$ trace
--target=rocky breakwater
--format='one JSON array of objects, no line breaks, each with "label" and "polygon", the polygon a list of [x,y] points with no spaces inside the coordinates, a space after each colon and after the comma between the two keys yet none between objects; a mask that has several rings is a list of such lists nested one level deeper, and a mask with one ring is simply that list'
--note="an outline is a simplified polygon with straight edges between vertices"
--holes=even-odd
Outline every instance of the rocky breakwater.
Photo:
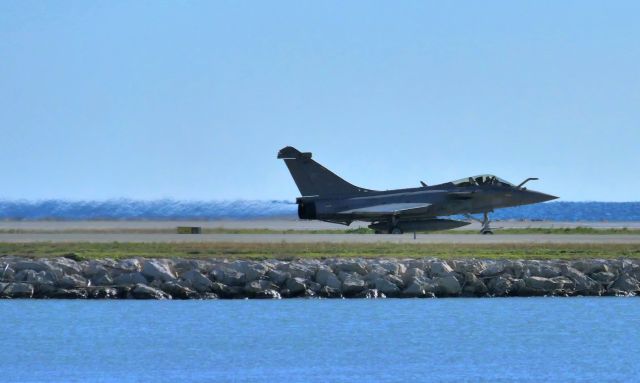
[{"label": "rocky breakwater", "polygon": [[338,298],[427,297],[571,296],[634,295],[640,292],[640,261],[620,259],[613,260],[535,261],[465,259],[461,260],[417,259],[308,259],[291,261],[271,260],[254,261],[215,259],[206,260],[137,258],[118,260],[111,259],[80,261],[64,257],[46,259],[5,256],[0,258],[0,298],[151,299],[207,299],[317,297]]}]

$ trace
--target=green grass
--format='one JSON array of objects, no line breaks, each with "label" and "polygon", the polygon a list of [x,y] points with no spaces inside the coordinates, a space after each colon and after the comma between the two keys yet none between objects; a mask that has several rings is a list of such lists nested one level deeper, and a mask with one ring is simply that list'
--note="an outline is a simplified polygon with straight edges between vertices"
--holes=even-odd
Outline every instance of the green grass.
[{"label": "green grass", "polygon": [[35,257],[47,257],[68,256],[79,259],[146,257],[171,258],[175,257],[190,258],[294,259],[300,258],[359,257],[371,258],[382,257],[407,258],[436,257],[446,259],[478,258],[495,259],[570,259],[593,258],[640,258],[640,245],[636,244],[476,244],[472,245],[444,244],[403,244],[385,243],[363,244],[325,243],[0,243],[0,255],[11,255]]}]

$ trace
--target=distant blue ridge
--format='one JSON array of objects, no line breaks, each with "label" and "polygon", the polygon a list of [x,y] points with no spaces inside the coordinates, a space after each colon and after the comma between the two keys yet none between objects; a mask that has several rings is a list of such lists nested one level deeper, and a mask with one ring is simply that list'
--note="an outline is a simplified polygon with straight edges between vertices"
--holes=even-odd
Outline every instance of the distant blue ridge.
[{"label": "distant blue ridge", "polygon": [[[297,208],[293,201],[269,200],[186,201],[166,199],[148,201],[128,199],[114,199],[98,201],[89,200],[74,201],[53,199],[36,201],[18,200],[0,200],[0,220],[157,220],[161,219],[172,220],[212,220],[226,218],[243,219],[277,217],[295,217]],[[640,221],[640,202],[551,202],[496,210],[491,216],[493,219],[568,221]]]}]

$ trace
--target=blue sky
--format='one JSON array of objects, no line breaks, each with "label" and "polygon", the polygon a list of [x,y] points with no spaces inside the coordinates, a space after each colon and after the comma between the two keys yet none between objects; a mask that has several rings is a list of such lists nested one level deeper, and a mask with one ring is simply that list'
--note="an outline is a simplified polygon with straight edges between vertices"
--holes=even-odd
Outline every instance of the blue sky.
[{"label": "blue sky", "polygon": [[113,197],[199,199],[293,199],[298,193],[283,163],[275,158],[278,149],[289,144],[314,153],[314,158],[356,185],[377,189],[417,186],[420,179],[433,184],[474,174],[493,173],[516,183],[532,175],[542,179],[530,187],[561,196],[563,200],[640,201],[640,44],[639,1],[499,1],[467,2],[391,1],[254,2],[4,1],[0,3],[0,169],[3,179],[0,198],[44,198],[103,199]]}]

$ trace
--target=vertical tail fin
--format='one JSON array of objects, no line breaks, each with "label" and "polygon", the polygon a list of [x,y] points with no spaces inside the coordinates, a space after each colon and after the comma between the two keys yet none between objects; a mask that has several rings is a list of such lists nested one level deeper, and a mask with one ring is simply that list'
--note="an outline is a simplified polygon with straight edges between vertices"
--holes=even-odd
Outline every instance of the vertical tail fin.
[{"label": "vertical tail fin", "polygon": [[287,146],[279,151],[278,158],[284,160],[302,196],[320,196],[325,197],[330,196],[355,195],[372,191],[355,186],[344,180],[315,161],[311,159],[312,155],[310,152],[303,153],[290,146]]}]

